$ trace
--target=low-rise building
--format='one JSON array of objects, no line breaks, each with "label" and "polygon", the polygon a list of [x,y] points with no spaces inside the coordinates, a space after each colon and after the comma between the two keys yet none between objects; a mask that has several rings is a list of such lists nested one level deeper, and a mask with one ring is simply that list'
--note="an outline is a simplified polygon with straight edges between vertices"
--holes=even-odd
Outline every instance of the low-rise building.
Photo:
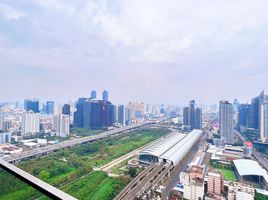
[{"label": "low-rise building", "polygon": [[[245,196],[245,197],[254,199],[255,193],[255,188],[252,186],[244,183],[238,182],[230,182],[228,188],[228,200],[236,200],[240,199],[237,197],[241,196]],[[243,193],[247,193],[245,194],[243,195]],[[246,199],[242,199],[242,200],[246,200]]]}]

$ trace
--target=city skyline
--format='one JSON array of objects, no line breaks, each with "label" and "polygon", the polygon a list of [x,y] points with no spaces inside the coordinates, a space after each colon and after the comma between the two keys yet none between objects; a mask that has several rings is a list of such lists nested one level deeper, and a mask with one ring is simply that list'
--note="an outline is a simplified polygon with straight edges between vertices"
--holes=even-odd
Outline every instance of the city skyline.
[{"label": "city skyline", "polygon": [[[237,97],[240,102],[250,102],[251,97],[263,90],[267,90],[268,74],[266,51],[268,46],[267,36],[268,14],[265,9],[268,2],[262,1],[258,4],[251,1],[221,2],[206,1],[201,3],[193,1],[186,2],[172,1],[159,2],[153,1],[137,1],[133,2],[121,1],[116,1],[112,4],[107,1],[91,1],[86,3],[82,1],[71,2],[55,1],[19,1],[15,2],[3,0],[0,4],[0,55],[1,61],[0,68],[2,76],[0,83],[6,89],[0,95],[1,101],[13,101],[36,97],[42,100],[52,99],[58,102],[65,102],[81,96],[88,97],[91,89],[96,89],[101,96],[100,91],[107,90],[111,95],[112,101],[118,103],[126,103],[133,100],[154,103],[186,104],[189,99],[194,99],[202,104],[206,103],[210,104],[215,103],[222,99],[232,100]],[[65,92],[67,87],[70,92]]]}]

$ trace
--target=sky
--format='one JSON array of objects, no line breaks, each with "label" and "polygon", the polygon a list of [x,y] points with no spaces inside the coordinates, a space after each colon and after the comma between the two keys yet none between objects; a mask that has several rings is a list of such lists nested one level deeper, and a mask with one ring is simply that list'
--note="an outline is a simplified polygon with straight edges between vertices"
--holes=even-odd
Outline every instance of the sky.
[{"label": "sky", "polygon": [[102,90],[108,90],[110,100],[115,103],[126,103],[130,101],[142,101],[146,103],[166,103],[178,105],[187,104],[190,99],[195,99],[200,104],[212,104],[224,99],[232,101],[235,97],[241,102],[248,102],[262,91],[268,89],[268,21],[268,0],[205,0],[201,1],[193,0],[184,1],[178,0],[70,0],[0,0],[0,101],[13,101],[36,97],[42,101],[53,100],[60,102],[75,100],[79,97],[88,97],[91,90],[95,89],[100,99]]}]

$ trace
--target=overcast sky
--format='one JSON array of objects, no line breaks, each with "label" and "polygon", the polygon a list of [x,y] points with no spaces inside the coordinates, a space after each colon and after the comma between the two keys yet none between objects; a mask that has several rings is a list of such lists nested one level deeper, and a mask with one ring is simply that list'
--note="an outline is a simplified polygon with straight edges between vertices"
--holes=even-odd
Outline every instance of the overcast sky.
[{"label": "overcast sky", "polygon": [[103,89],[109,90],[110,100],[116,103],[125,103],[132,100],[143,101],[147,103],[157,103],[186,104],[192,98],[203,104],[217,103],[220,99],[248,101],[262,91],[268,89],[268,0],[205,0],[201,1],[195,0],[182,1],[176,0],[39,0],[0,0],[0,101],[12,101],[36,97],[42,100],[53,100],[62,102],[88,96],[91,89],[97,89],[99,98]]}]

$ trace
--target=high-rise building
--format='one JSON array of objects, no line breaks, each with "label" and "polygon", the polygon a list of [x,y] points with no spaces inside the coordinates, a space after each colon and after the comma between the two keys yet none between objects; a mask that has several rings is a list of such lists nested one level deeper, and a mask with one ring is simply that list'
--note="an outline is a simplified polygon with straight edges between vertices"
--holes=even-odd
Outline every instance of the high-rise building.
[{"label": "high-rise building", "polygon": [[220,136],[223,141],[228,144],[233,144],[234,142],[234,118],[234,112],[233,105],[227,101],[220,101],[220,107],[219,118],[220,124],[219,122],[220,130]]},{"label": "high-rise building", "polygon": [[240,104],[238,108],[238,128],[240,128],[242,126],[247,128],[248,126],[249,128],[249,121],[250,117],[251,105],[249,104]]},{"label": "high-rise building", "polygon": [[202,127],[202,109],[200,108],[196,108],[194,114],[194,128],[199,129],[203,128]]},{"label": "high-rise building", "polygon": [[74,115],[74,125],[77,127],[81,127],[91,129],[101,129],[106,128],[113,125],[115,121],[115,107],[108,101],[95,100],[88,98],[80,98],[76,106],[77,110]]},{"label": "high-rise building", "polygon": [[125,126],[125,120],[126,122],[125,117],[125,106],[123,105],[119,105],[118,108],[118,123],[122,124],[122,126]]},{"label": "high-rise building", "polygon": [[183,124],[189,126],[190,125],[189,122],[189,107],[184,107],[183,110]]},{"label": "high-rise building", "polygon": [[62,114],[66,115],[70,115],[71,113],[71,106],[68,104],[64,104],[62,110]]},{"label": "high-rise building", "polygon": [[1,134],[0,132],[0,144],[9,143],[11,143],[11,133],[6,132],[2,132]]},{"label": "high-rise building", "polygon": [[267,95],[263,95],[261,99],[260,106],[260,119],[259,117],[260,123],[259,127],[260,133],[260,140],[263,142],[268,142],[268,97]]},{"label": "high-rise building", "polygon": [[27,112],[29,111],[33,111],[34,113],[38,113],[39,111],[39,100],[35,99],[31,100],[29,99],[25,99],[24,102],[24,108]]},{"label": "high-rise building", "polygon": [[24,114],[23,113],[22,119],[21,130],[21,134],[22,136],[35,133],[40,132],[40,122],[39,113],[35,113],[32,111],[30,111]]},{"label": "high-rise building", "polygon": [[184,107],[183,112],[183,119],[184,125],[190,126],[192,130],[193,129],[201,129],[202,127],[202,109],[197,107],[196,109],[195,106],[195,100],[191,100],[189,104],[189,107]]},{"label": "high-rise building", "polygon": [[257,97],[253,99],[252,100],[252,120],[253,118],[252,123],[253,121],[252,125],[252,128],[259,129],[259,110],[260,102],[258,97]]},{"label": "high-rise building", "polygon": [[92,90],[91,92],[91,96],[89,96],[93,99],[97,99],[97,95],[96,90]]},{"label": "high-rise building", "polygon": [[49,114],[54,114],[54,101],[47,101],[46,104],[46,113]]},{"label": "high-rise building", "polygon": [[59,114],[57,115],[55,115],[54,118],[53,128],[55,131],[57,136],[61,137],[65,137],[65,136],[69,135],[70,131],[70,117],[69,115]]},{"label": "high-rise building", "polygon": [[234,99],[233,105],[234,111],[234,112],[238,112],[239,106],[240,105],[237,99]]},{"label": "high-rise building", "polygon": [[211,171],[208,172],[207,181],[207,186],[208,194],[216,196],[221,196],[222,193],[224,189],[224,179],[222,174],[216,171],[209,170]]},{"label": "high-rise building", "polygon": [[82,128],[84,127],[84,117],[83,119],[84,111],[84,102],[88,100],[88,98],[79,98],[77,103],[76,106],[76,111],[74,113],[74,126]]},{"label": "high-rise building", "polygon": [[104,101],[108,101],[108,91],[104,90],[102,94],[102,100]]}]

